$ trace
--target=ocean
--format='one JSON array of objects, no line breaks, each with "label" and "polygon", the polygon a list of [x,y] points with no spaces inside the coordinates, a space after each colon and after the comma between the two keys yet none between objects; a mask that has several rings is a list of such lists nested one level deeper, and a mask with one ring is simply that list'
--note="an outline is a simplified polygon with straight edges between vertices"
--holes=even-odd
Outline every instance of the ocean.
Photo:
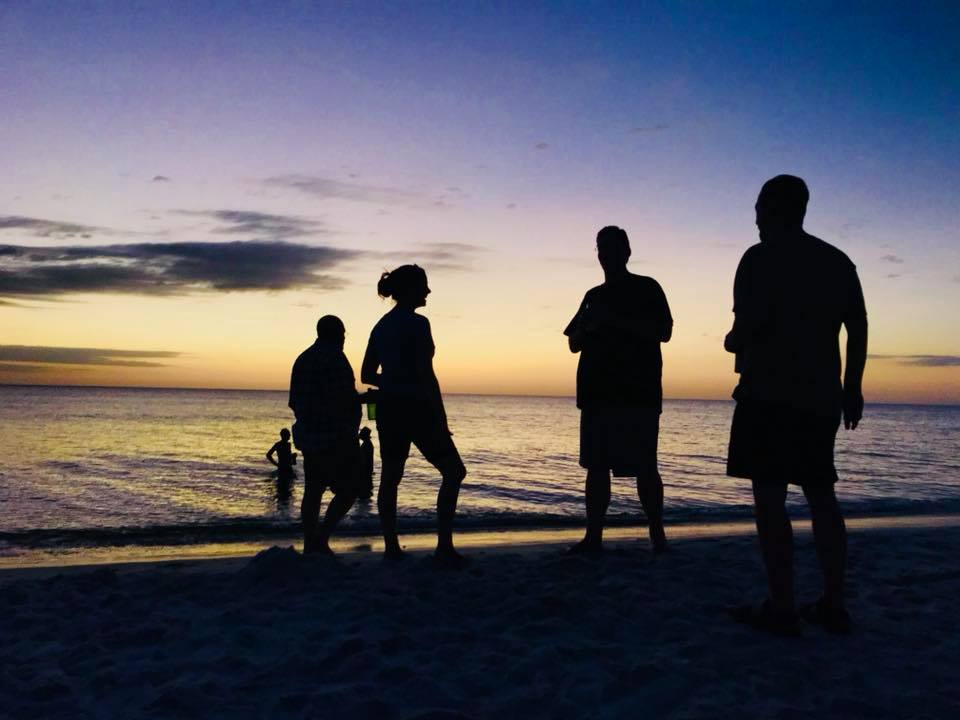
[{"label": "ocean", "polygon": [[[0,386],[0,552],[12,553],[26,547],[74,547],[87,545],[204,543],[297,533],[302,478],[289,487],[278,486],[264,454],[293,419],[283,392]],[[458,509],[458,528],[531,528],[581,524],[584,471],[577,464],[579,415],[572,398],[451,395],[445,398],[452,431],[468,470]],[[960,406],[868,405],[863,423],[855,432],[840,430],[837,446],[838,493],[848,514],[907,514],[960,512]],[[724,476],[732,401],[666,401],[661,421],[660,470],[666,486],[667,522],[750,519],[749,483]],[[399,492],[400,532],[433,527],[438,474],[414,450]],[[615,479],[609,516],[611,525],[643,522],[631,480]],[[345,521],[344,530],[366,535],[378,532],[375,504],[360,502]],[[790,502],[802,513],[803,495],[791,489]]]}]

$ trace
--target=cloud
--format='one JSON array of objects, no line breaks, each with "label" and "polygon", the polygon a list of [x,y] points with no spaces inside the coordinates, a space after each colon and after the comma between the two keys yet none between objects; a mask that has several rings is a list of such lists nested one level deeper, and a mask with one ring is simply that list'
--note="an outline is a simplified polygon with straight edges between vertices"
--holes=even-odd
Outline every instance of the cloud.
[{"label": "cloud", "polygon": [[418,194],[398,188],[346,182],[324,177],[299,174],[287,174],[289,175],[272,176],[261,181],[264,186],[296,190],[303,193],[323,198],[334,198],[362,202],[388,204],[398,204],[418,199]]},{"label": "cloud", "polygon": [[960,367],[960,355],[900,355],[870,354],[868,357],[872,359],[894,361],[902,365],[925,367]]},{"label": "cloud", "polygon": [[890,273],[885,276],[888,279],[896,279],[901,277],[903,276],[899,273]]},{"label": "cloud", "polygon": [[156,183],[168,183],[172,181],[170,177],[163,175],[156,175],[152,178],[151,182]]},{"label": "cloud", "polygon": [[631,134],[652,133],[661,132],[668,129],[669,125],[666,123],[656,123],[656,124],[644,126],[638,126],[633,128],[629,131]]},{"label": "cloud", "polygon": [[[42,346],[0,345],[0,360],[9,367],[19,367],[26,370],[24,365],[14,366],[10,363],[29,363],[112,366],[147,368],[154,367],[164,367],[165,363],[156,361],[178,358],[183,353],[170,351],[149,351]],[[44,366],[32,366],[36,369]]]},{"label": "cloud", "polygon": [[548,148],[549,144],[545,142],[539,142],[534,145],[534,149],[540,150],[544,150]]},{"label": "cloud", "polygon": [[274,291],[304,288],[330,290],[342,287],[345,282],[329,273],[340,265],[363,255],[360,251],[275,241],[143,243],[121,245],[28,247],[24,246],[0,246],[0,297],[21,296],[36,297],[83,293],[122,293],[148,295],[177,295],[218,291]]},{"label": "cloud", "polygon": [[221,222],[222,226],[211,231],[218,234],[240,234],[277,240],[316,235],[329,233],[322,222],[293,215],[280,215],[263,213],[254,211],[232,210],[213,210],[205,211],[179,210],[174,212],[181,215],[206,217]]},{"label": "cloud", "polygon": [[25,372],[33,374],[57,371],[61,369],[54,365],[49,365],[22,363],[14,363],[0,362],[0,374],[23,373]]},{"label": "cloud", "polygon": [[900,257],[896,255],[892,254],[888,254],[881,257],[881,261],[882,261],[894,264],[903,264],[905,261]]},{"label": "cloud", "polygon": [[376,254],[380,258],[402,263],[414,263],[422,265],[427,271],[468,271],[473,269],[475,261],[480,254],[487,252],[487,248],[473,244],[453,242],[426,242],[416,244],[412,249],[380,253]]},{"label": "cloud", "polygon": [[87,238],[96,232],[103,232],[104,228],[74,223],[19,216],[0,216],[0,231],[9,230],[19,230],[37,237],[72,238],[77,236]]}]

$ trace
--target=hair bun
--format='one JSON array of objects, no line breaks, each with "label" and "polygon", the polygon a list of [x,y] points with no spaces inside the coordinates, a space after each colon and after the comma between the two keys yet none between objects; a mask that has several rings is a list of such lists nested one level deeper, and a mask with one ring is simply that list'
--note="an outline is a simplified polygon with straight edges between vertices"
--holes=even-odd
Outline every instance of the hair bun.
[{"label": "hair bun", "polygon": [[385,298],[392,296],[393,290],[393,284],[391,281],[391,274],[388,270],[382,273],[377,285],[377,291],[379,296]]}]

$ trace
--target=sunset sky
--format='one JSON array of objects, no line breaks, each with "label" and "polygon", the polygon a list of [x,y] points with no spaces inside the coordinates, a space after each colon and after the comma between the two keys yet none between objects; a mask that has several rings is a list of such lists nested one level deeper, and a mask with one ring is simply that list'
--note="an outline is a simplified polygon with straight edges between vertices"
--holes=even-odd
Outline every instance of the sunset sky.
[{"label": "sunset sky", "polygon": [[632,271],[656,277],[665,290],[675,318],[674,339],[664,347],[664,386],[667,397],[727,398],[737,379],[721,341],[732,320],[732,280],[741,253],[757,240],[752,204],[763,181],[783,171],[803,176],[812,190],[806,228],[846,252],[859,268],[870,317],[870,353],[864,391],[869,401],[960,403],[960,3],[709,3],[668,1],[644,3],[352,3],[72,2],[0,3],[0,382],[284,389],[294,357],[312,341],[317,317],[337,313],[348,327],[346,352],[357,372],[371,326],[391,305],[375,292],[380,271],[410,261],[425,267],[433,290],[427,308],[437,346],[436,368],[445,392],[572,394],[576,361],[561,333],[586,289],[602,281],[594,250],[595,233],[604,224],[622,225],[633,243]]}]

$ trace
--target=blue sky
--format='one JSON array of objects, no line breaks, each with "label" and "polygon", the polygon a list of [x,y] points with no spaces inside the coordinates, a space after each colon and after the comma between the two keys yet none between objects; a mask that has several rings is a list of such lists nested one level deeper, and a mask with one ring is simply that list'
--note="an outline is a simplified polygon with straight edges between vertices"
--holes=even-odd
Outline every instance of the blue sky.
[{"label": "blue sky", "polygon": [[[427,244],[470,247],[470,257],[439,265],[434,325],[459,345],[448,372],[461,389],[492,389],[515,369],[514,391],[538,377],[532,368],[547,363],[552,381],[538,390],[566,392],[570,358],[541,359],[583,290],[599,280],[590,250],[595,229],[612,222],[625,226],[634,240],[634,269],[661,279],[681,324],[672,349],[678,374],[666,382],[677,392],[725,393],[731,381],[727,359],[714,343],[729,321],[729,287],[739,254],[756,239],[751,207],[762,181],[782,171],[802,175],[812,190],[807,229],[844,249],[861,269],[877,355],[958,356],[960,131],[960,5],[953,3],[415,3],[99,3],[10,3],[0,7],[0,117],[7,169],[0,181],[0,215],[92,227],[86,238],[39,232],[40,225],[13,220],[0,229],[0,245],[148,243],[278,239],[276,226],[204,226],[217,212],[256,212],[305,222],[296,242],[362,251],[376,266],[336,266],[343,290],[264,295],[259,302],[289,335],[321,307],[333,307],[361,330],[381,311],[366,279],[397,258],[416,259]],[[123,350],[124,332],[84,321],[78,303],[116,310],[121,297],[107,287],[85,297],[57,296],[0,308],[0,331],[20,345],[75,346],[80,322],[90,340]],[[517,308],[527,324],[505,339],[489,381],[469,384],[484,368],[462,369],[471,333],[496,346],[502,311]],[[219,367],[207,347],[158,332],[137,344],[197,357],[190,382],[212,382],[200,367]],[[251,298],[230,292],[207,300],[211,327]],[[960,393],[956,370],[942,368],[922,381],[925,398],[939,385]],[[186,298],[138,298],[164,317],[188,312]],[[282,386],[287,357],[249,382]],[[220,340],[235,356],[246,342],[239,332]],[[707,385],[696,385],[695,367],[711,367]],[[888,390],[899,371],[876,375]]]}]

